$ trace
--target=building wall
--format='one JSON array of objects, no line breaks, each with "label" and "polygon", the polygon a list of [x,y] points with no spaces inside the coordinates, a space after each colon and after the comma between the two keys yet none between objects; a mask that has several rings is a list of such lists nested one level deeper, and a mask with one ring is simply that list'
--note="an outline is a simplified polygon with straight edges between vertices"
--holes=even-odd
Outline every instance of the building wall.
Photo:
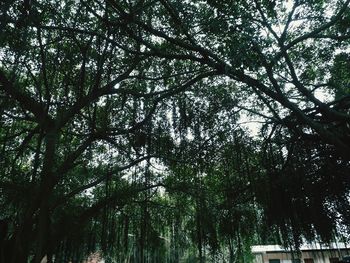
[{"label": "building wall", "polygon": [[[304,259],[312,258],[314,263],[331,263],[329,259],[332,258],[336,258],[340,259],[344,256],[349,254],[350,250],[329,250],[327,251],[303,251],[299,255],[294,255],[294,259],[298,259],[297,258],[301,259],[301,263],[305,263]],[[254,263],[269,263],[269,260],[274,259],[280,259],[280,263],[292,263],[292,254],[288,252],[266,252],[262,253],[255,253],[255,258]]]}]

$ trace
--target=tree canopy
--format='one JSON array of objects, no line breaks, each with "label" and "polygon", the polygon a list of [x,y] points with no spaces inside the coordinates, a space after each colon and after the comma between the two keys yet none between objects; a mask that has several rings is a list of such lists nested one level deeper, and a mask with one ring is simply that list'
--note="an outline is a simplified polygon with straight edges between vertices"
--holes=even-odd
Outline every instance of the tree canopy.
[{"label": "tree canopy", "polygon": [[28,0],[14,1],[4,0],[0,5],[0,262],[22,263],[27,262],[39,263],[45,255],[49,262],[80,262],[96,250],[109,262],[250,262],[249,247],[255,243],[280,243],[297,249],[303,240],[328,242],[336,238],[347,238],[350,228],[349,200],[350,178],[350,51],[350,0],[275,1],[271,0],[180,1],[176,0],[102,0],[84,1]]}]

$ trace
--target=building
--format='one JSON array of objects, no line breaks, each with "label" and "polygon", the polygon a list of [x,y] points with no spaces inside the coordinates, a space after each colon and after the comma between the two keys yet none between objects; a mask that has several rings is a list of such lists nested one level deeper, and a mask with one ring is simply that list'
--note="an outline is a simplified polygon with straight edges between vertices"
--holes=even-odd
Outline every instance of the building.
[{"label": "building", "polygon": [[350,254],[350,249],[349,245],[342,243],[332,243],[328,245],[322,245],[318,243],[313,243],[311,244],[305,244],[300,247],[300,252],[292,251],[277,245],[264,245],[252,246],[252,253],[254,257],[254,263],[334,263],[338,262],[344,258],[345,256]]}]

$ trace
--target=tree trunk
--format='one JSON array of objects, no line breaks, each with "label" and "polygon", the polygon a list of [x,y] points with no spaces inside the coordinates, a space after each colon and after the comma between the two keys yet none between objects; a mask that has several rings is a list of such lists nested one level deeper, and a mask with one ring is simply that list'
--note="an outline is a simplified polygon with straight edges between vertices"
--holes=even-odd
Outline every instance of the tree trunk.
[{"label": "tree trunk", "polygon": [[49,226],[49,211],[48,202],[46,198],[41,204],[39,218],[37,230],[37,245],[35,253],[35,258],[34,263],[40,263],[43,257],[48,254],[48,247],[50,231]]}]

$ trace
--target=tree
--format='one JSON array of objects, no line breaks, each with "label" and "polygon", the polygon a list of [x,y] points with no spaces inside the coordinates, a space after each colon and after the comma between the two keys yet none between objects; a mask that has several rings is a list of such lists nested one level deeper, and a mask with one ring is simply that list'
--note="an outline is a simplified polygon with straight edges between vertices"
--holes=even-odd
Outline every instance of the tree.
[{"label": "tree", "polygon": [[[155,153],[148,154],[141,149],[146,145],[145,138],[151,136],[144,127],[152,118],[162,100],[185,89],[191,84],[212,74],[197,67],[183,77],[181,81],[163,86],[157,85],[162,79],[151,82],[143,76],[143,71],[148,70],[158,72],[160,65],[150,63],[150,58],[141,57],[136,54],[127,54],[118,45],[123,44],[136,51],[141,45],[123,34],[124,23],[110,32],[108,27],[91,16],[89,9],[84,3],[76,4],[69,1],[64,3],[48,1],[32,3],[18,1],[12,4],[6,2],[2,4],[2,56],[0,77],[2,102],[1,107],[2,117],[1,121],[2,163],[3,167],[1,181],[4,194],[2,205],[10,204],[14,212],[7,212],[11,233],[7,236],[9,249],[5,258],[5,262],[26,262],[31,255],[36,255],[32,262],[40,262],[43,256],[48,254],[49,258],[60,241],[61,233],[54,236],[56,212],[60,206],[66,206],[65,212],[75,207],[70,198],[78,196],[85,190],[97,186],[112,176],[121,176],[120,172],[148,159],[156,157]],[[77,218],[84,216],[86,220],[107,205],[122,206],[123,202],[115,203],[115,198],[107,196],[96,200],[95,204],[80,213]],[[153,186],[142,187],[136,184],[127,188],[125,195],[130,198],[131,193],[136,194]],[[88,29],[93,30],[94,34],[84,34]],[[82,201],[86,203],[90,199],[85,196]],[[24,193],[12,200],[19,192]],[[114,38],[114,45],[109,41]]]},{"label": "tree", "polygon": [[[146,263],[151,257],[160,259],[166,245],[159,237],[162,233],[172,233],[175,250],[185,245],[180,234],[170,229],[191,222],[196,225],[190,247],[198,251],[199,261],[203,261],[208,247],[217,252],[221,243],[230,246],[230,258],[246,258],[242,248],[250,243],[253,229],[241,229],[241,223],[259,219],[253,212],[260,205],[270,223],[281,227],[286,222],[294,228],[295,240],[302,234],[308,235],[312,227],[326,240],[331,238],[335,220],[327,215],[340,213],[344,224],[348,224],[347,203],[340,200],[350,191],[345,174],[349,166],[349,102],[348,87],[349,1],[292,1],[291,5],[283,1],[156,1],[53,1],[42,1],[5,1],[1,2],[0,63],[0,140],[1,150],[0,211],[3,229],[1,258],[3,262],[39,262],[46,254],[49,261],[78,260],[97,249],[110,256],[121,255],[127,257],[130,249],[130,235],[135,236],[133,260]],[[296,211],[302,207],[316,207],[315,212],[296,222],[292,220],[296,212],[270,215],[275,185],[285,186],[300,173],[306,178],[281,199],[281,207],[297,199]],[[264,121],[260,142],[234,132],[243,112]],[[172,214],[171,209],[158,209],[159,205],[179,207],[180,200],[189,200],[186,209],[191,215]],[[258,192],[261,182],[271,188],[272,198]],[[158,215],[172,219],[164,228],[155,222]],[[317,189],[310,186],[315,180],[328,191],[318,197]],[[301,197],[298,186],[311,187],[308,199]],[[316,225],[316,213],[324,215],[323,225]],[[156,174],[154,165],[164,166],[168,170]],[[228,224],[234,225],[227,236],[222,233]],[[205,221],[202,213],[209,210],[211,216]],[[234,163],[228,172],[225,168],[228,161]],[[230,185],[226,192],[219,192],[226,184]],[[178,259],[181,253],[175,251],[173,258]],[[250,185],[242,190],[241,183]],[[323,203],[313,205],[321,198]],[[329,171],[336,171],[333,177]]]},{"label": "tree", "polygon": [[[324,100],[318,95],[325,88],[332,88],[329,79],[330,69],[336,51],[345,48],[349,42],[349,36],[346,27],[348,20],[349,1],[315,1],[311,2],[297,1],[290,3],[274,1],[228,1],[186,2],[165,0],[158,3],[143,1],[125,7],[122,2],[108,1],[115,17],[107,18],[99,17],[100,21],[112,27],[123,21],[128,21],[125,32],[144,47],[140,55],[186,61],[212,68],[217,75],[226,76],[241,87],[242,93],[255,94],[259,101],[264,104],[267,112],[265,118],[276,123],[280,123],[289,128],[292,133],[307,139],[318,140],[334,146],[343,158],[348,158],[349,147],[348,112],[349,107],[347,93],[339,99]],[[135,50],[129,50],[130,53],[139,53]]]}]

